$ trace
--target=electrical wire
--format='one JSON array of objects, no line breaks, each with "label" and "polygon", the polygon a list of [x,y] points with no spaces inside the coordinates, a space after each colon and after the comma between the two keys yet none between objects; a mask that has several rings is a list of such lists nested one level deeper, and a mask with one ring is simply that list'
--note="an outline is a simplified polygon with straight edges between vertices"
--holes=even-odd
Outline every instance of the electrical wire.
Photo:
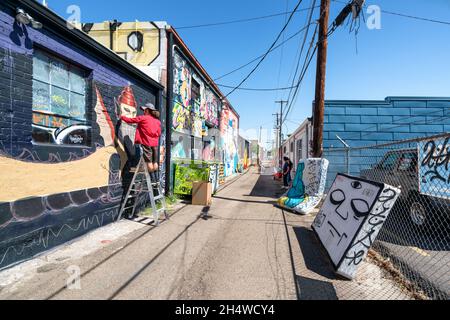
[{"label": "electrical wire", "polygon": [[300,5],[302,2],[302,0],[299,0],[294,10],[290,15],[287,21],[284,26],[275,39],[272,44],[254,68],[245,76],[243,80],[239,81],[241,82],[227,94],[226,93],[225,98],[227,97],[237,90],[241,85],[247,81],[250,76],[254,73],[265,59],[270,52],[271,50],[276,44],[283,33],[286,29],[292,19],[294,13]]},{"label": "electrical wire", "polygon": [[[309,27],[311,24],[312,16],[314,12],[314,9],[311,9],[309,15],[307,25],[308,26],[300,48],[297,63],[294,74],[292,78],[291,87],[295,88],[294,87],[295,78],[296,78],[299,68],[301,59],[304,49],[309,31]],[[290,90],[287,100],[288,101],[290,101],[291,95],[293,90]],[[313,8],[315,5],[316,0],[313,0],[312,5]],[[316,30],[313,36],[313,40],[314,40],[317,29],[317,24],[316,26]],[[283,120],[281,123],[283,124]]]},{"label": "electrical wire", "polygon": [[[282,45],[281,48],[279,65],[277,79],[277,87],[281,86],[280,85],[281,71],[282,71],[283,61],[284,45]],[[286,11],[288,10],[289,4],[289,0],[286,0]],[[278,99],[279,95],[279,92],[277,89],[276,98],[275,100],[280,100]],[[285,34],[283,33],[282,43],[284,43],[285,39]],[[287,15],[286,13],[284,23],[286,23]]]},{"label": "electrical wire", "polygon": [[[306,55],[304,64],[303,64],[301,72],[293,93],[292,98],[288,98],[289,104],[284,119],[286,119],[292,109],[292,107],[295,103],[299,88],[307,71],[312,60],[316,52],[318,46],[318,42],[314,45],[317,32],[317,25],[309,46],[308,51]],[[314,46],[314,48],[312,54],[310,54],[313,46]],[[283,124],[285,120],[282,119],[281,124]]]},{"label": "electrical wire", "polygon": [[312,8],[303,8],[305,9],[300,9],[296,10],[277,13],[269,15],[254,17],[242,19],[227,21],[214,23],[210,23],[195,25],[187,26],[173,27],[178,30],[187,29],[198,28],[215,26],[232,24],[260,20],[279,16],[301,12],[308,10]]},{"label": "electrical wire", "polygon": [[[253,91],[274,91],[289,90],[293,88],[295,88],[295,86],[293,87],[285,87],[267,88],[252,88],[244,87],[246,88],[241,87],[236,90]],[[232,86],[223,84],[216,83],[218,86],[226,88],[233,88],[236,86]]]},{"label": "electrical wire", "polygon": [[[214,81],[220,80],[221,79],[244,68],[249,65],[256,61],[264,56],[264,53],[259,56],[254,58],[248,62],[214,79]],[[291,40],[301,33],[305,30],[306,30],[308,26],[305,26],[290,36],[284,41],[280,43],[271,49],[269,52],[271,52],[280,47],[285,43]],[[316,23],[315,21],[313,24]]]},{"label": "electrical wire", "polygon": [[[450,21],[446,21],[428,18],[421,17],[412,15],[395,12],[390,11],[381,9],[380,11],[387,14],[398,16],[402,17],[407,18],[418,20],[435,23],[447,25],[450,25]],[[348,4],[348,2],[346,2],[338,0],[331,0],[334,2],[344,4]],[[364,6],[366,8],[368,7],[365,3]]]}]

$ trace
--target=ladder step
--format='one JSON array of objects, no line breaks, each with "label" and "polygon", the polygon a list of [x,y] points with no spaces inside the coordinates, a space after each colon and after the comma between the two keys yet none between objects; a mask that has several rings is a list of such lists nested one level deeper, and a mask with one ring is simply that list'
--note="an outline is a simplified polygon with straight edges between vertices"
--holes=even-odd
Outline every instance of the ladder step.
[{"label": "ladder step", "polygon": [[159,195],[155,197],[154,196],[154,200],[158,200],[164,198],[164,195]]},{"label": "ladder step", "polygon": [[129,194],[127,198],[128,199],[132,198],[136,198],[139,194]]}]

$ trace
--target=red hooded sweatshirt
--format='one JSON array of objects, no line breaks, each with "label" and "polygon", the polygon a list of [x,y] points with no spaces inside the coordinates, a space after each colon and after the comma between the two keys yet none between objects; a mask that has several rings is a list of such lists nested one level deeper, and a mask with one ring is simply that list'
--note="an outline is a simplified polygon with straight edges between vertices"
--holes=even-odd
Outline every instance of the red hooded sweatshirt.
[{"label": "red hooded sweatshirt", "polygon": [[157,147],[159,144],[159,138],[161,134],[161,125],[160,120],[150,115],[142,115],[135,118],[129,118],[121,115],[121,120],[122,120],[129,124],[133,123],[137,124],[135,139],[135,144],[140,144],[151,147]]}]

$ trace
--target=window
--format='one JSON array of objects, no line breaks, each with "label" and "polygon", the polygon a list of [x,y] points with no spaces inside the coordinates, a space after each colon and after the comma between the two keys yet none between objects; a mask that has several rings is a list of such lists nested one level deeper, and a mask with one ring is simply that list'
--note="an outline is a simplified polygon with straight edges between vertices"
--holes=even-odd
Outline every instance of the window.
[{"label": "window", "polygon": [[290,152],[294,152],[294,142],[291,142],[290,145]]},{"label": "window", "polygon": [[387,155],[384,160],[381,164],[381,169],[388,170],[393,170],[395,167],[397,163],[398,157],[399,159],[399,154],[397,153],[391,153]]},{"label": "window", "polygon": [[201,95],[200,94],[200,84],[196,81],[193,79],[192,78],[191,91],[191,96],[194,114],[195,112],[197,116],[198,115],[200,114]]},{"label": "window", "polygon": [[297,141],[297,160],[301,160],[303,158],[302,147],[302,139],[298,140]]},{"label": "window", "polygon": [[33,61],[33,96],[32,100],[33,118],[33,123],[32,134],[33,142],[42,143],[49,143],[65,145],[90,145],[90,133],[91,129],[86,120],[86,83],[85,72],[79,68],[69,63],[40,50],[35,50]]},{"label": "window", "polygon": [[172,135],[172,148],[171,153],[173,158],[184,159],[190,159],[191,155],[191,136],[183,134],[177,132],[173,132]]},{"label": "window", "polygon": [[401,171],[405,171],[416,172],[417,170],[417,153],[411,152],[410,152],[402,154],[398,170]]}]

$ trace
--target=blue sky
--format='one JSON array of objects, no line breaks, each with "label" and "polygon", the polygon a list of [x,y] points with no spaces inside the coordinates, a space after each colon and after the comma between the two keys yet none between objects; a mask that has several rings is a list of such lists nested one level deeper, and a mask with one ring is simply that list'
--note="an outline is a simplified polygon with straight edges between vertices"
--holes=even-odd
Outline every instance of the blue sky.
[{"label": "blue sky", "polygon": [[[383,99],[387,96],[450,96],[450,25],[438,24],[381,13],[381,30],[369,30],[363,23],[356,38],[345,26],[337,30],[329,39],[326,90],[326,99]],[[69,5],[76,4],[81,8],[81,22],[97,22],[115,19],[122,21],[166,21],[175,27],[217,22],[268,15],[293,10],[298,0],[236,0],[220,1],[204,0],[178,1],[131,0],[127,1],[109,0],[48,0],[49,7],[63,17],[70,17],[66,10]],[[267,19],[229,25],[177,30],[211,76],[216,78],[262,54],[267,50],[284,24],[286,17],[282,15]],[[287,97],[288,91],[272,92],[259,92],[237,91],[228,98],[240,115],[242,134],[253,137],[261,125],[269,130],[273,127],[274,119],[272,115],[280,107],[273,101]],[[243,86],[261,88],[290,86],[289,76],[296,63],[295,58],[302,34],[269,55],[259,68]],[[450,0],[366,0],[367,5],[377,4],[383,10],[441,20],[450,21]],[[311,115],[311,105],[314,98],[315,74],[315,58],[305,77],[297,100],[286,122],[283,133],[290,133],[307,117]],[[286,38],[305,25],[307,10],[295,15],[285,33]],[[252,65],[217,82],[235,86],[251,69]],[[345,4],[331,1],[330,23],[337,15]],[[312,0],[303,0],[300,8],[311,7]],[[319,16],[317,8],[313,17]],[[229,93],[224,87],[223,92]]]}]

